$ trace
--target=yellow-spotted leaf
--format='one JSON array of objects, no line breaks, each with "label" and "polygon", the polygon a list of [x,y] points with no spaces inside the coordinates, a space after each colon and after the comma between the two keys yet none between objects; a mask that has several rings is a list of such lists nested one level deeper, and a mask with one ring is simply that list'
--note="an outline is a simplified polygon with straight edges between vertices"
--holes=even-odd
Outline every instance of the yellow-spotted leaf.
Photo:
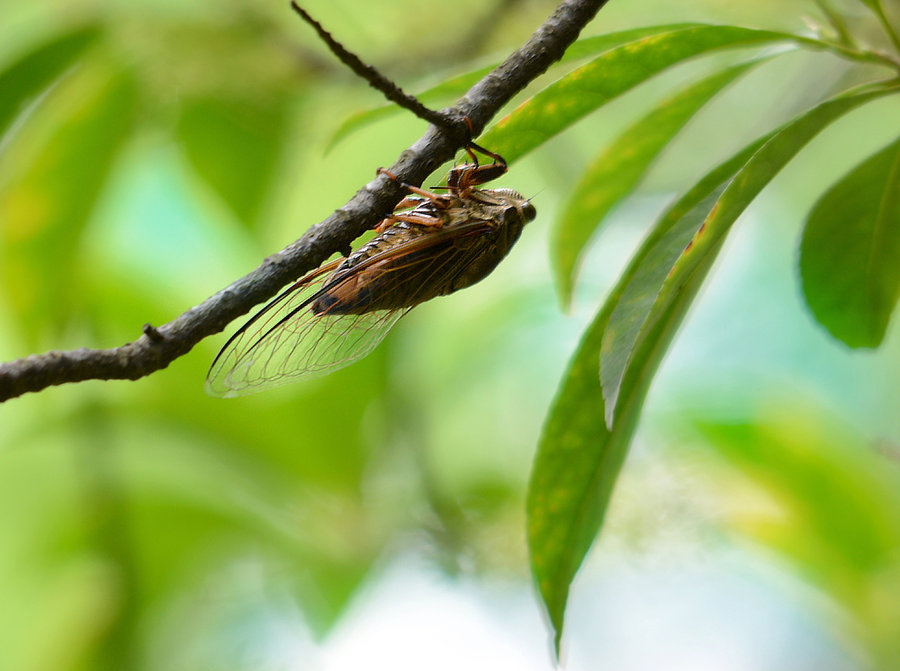
[{"label": "yellow-spotted leaf", "polygon": [[682,28],[645,37],[610,50],[561,78],[525,102],[499,122],[479,139],[479,143],[502,155],[511,162],[532,150],[548,139],[613,99],[672,66],[698,56],[727,49],[743,48],[783,41],[794,41],[793,37],[783,33],[730,26],[701,25]]},{"label": "yellow-spotted leaf", "polygon": [[[719,197],[694,214],[694,228],[671,225],[674,238],[663,240],[648,256],[646,264],[637,272],[614,308],[607,333],[604,337],[600,359],[600,376],[604,393],[607,426],[614,426],[619,396],[629,367],[642,368],[639,354],[653,325],[668,309],[668,305],[681,297],[684,285],[698,269],[711,262],[717,249],[735,221],[756,196],[805,144],[836,119],[862,104],[880,96],[896,92],[896,87],[879,87],[863,93],[849,94],[831,99],[783,125],[735,175]],[[663,222],[670,221],[672,212],[664,216]]]},{"label": "yellow-spotted leaf", "polygon": [[664,100],[643,117],[631,125],[616,139],[597,155],[578,182],[560,219],[553,230],[551,241],[551,255],[562,305],[568,305],[577,272],[577,264],[589,240],[611,209],[634,189],[654,160],[685,125],[708,101],[729,84],[760,61],[752,61],[723,70],[685,88]]},{"label": "yellow-spotted leaf", "polygon": [[[527,498],[528,536],[532,570],[553,626],[558,650],[570,584],[600,528],[649,384],[736,218],[755,196],[807,142],[836,118],[893,89],[885,88],[829,100],[750,145],[709,174],[662,216],[634,257],[582,339],[549,414],[535,460]],[[598,358],[602,375],[597,374]]]},{"label": "yellow-spotted leaf", "polygon": [[[533,466],[527,500],[527,530],[532,571],[554,630],[557,652],[559,647],[569,586],[600,527],[654,368],[646,361],[645,378],[633,378],[628,389],[628,410],[623,410],[613,430],[606,425],[603,392],[597,370],[597,361],[612,312],[647,257],[666,235],[673,236],[668,227],[658,225],[635,256],[603,307],[586,331],[570,363],[545,424]],[[672,210],[679,220],[695,211],[705,211],[704,205],[718,197],[727,182],[760,145],[758,141],[702,179]],[[665,341],[660,338],[654,366],[664,353]],[[673,322],[667,330],[671,334],[677,324]]]}]

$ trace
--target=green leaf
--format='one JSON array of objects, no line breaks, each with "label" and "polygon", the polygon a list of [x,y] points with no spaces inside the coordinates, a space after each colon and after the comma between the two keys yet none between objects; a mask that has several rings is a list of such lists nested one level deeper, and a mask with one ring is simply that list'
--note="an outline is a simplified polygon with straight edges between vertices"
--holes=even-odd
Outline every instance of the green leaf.
[{"label": "green leaf", "polygon": [[876,347],[881,343],[900,292],[900,140],[897,140],[850,171],[821,197],[813,208],[805,225],[800,250],[799,267],[806,301],[818,321],[835,337],[852,347]]},{"label": "green leaf", "polygon": [[[698,25],[685,23],[644,27],[620,31],[581,39],[572,44],[560,60],[560,64],[585,58],[598,54],[625,43],[631,42],[650,35]],[[499,64],[495,63],[451,78],[418,94],[417,98],[426,105],[434,105],[448,102],[462,95]],[[325,151],[329,151],[340,141],[353,132],[376,121],[403,111],[400,107],[394,104],[386,104],[354,114],[347,118],[333,135]]]},{"label": "green leaf", "polygon": [[613,49],[566,75],[525,102],[499,122],[479,139],[479,143],[502,155],[511,163],[548,139],[613,99],[668,68],[691,58],[719,50],[740,48],[793,39],[789,34],[730,26],[695,26],[649,36]]},{"label": "green leaf", "polygon": [[273,95],[264,100],[232,97],[210,97],[189,100],[184,106],[178,120],[176,133],[188,159],[196,172],[223,200],[237,217],[248,226],[254,224],[272,184],[289,128],[289,102],[286,95]]},{"label": "green leaf", "polygon": [[[628,391],[631,411],[628,417],[623,413],[612,431],[605,423],[603,392],[597,372],[597,361],[612,312],[629,286],[630,281],[668,229],[657,225],[635,256],[603,307],[585,333],[574,355],[546,421],[534,463],[527,499],[527,528],[532,569],[555,632],[558,653],[569,586],[600,527],[654,368],[648,362],[645,379],[636,378]],[[708,175],[672,209],[679,218],[697,209],[704,211],[703,201],[717,198],[724,184],[760,145],[758,141]]]},{"label": "green leaf", "polygon": [[588,241],[613,207],[634,189],[657,156],[702,106],[726,86],[760,61],[753,61],[728,68],[687,87],[663,101],[642,118],[630,126],[592,161],[576,187],[562,216],[553,230],[551,241],[551,255],[561,302],[565,305],[569,304],[577,270],[576,265]]},{"label": "green leaf", "polygon": [[673,210],[666,214],[660,224],[671,231],[648,256],[646,265],[637,272],[612,314],[608,331],[604,339],[600,361],[600,377],[604,392],[607,425],[614,425],[618,399],[628,367],[643,365],[636,355],[644,345],[646,333],[680,294],[691,275],[714,259],[714,253],[736,219],[757,195],[803,146],[837,118],[869,100],[895,90],[881,88],[867,92],[841,96],[825,102],[783,125],[735,175],[727,184],[721,196],[680,220],[673,220]]},{"label": "green leaf", "polygon": [[6,132],[19,114],[49,86],[68,69],[83,52],[96,40],[100,33],[98,26],[85,26],[55,37],[37,47],[10,66],[0,74],[0,137]]},{"label": "green leaf", "polygon": [[83,68],[63,89],[54,92],[53,104],[45,106],[40,119],[33,118],[6,150],[7,165],[0,176],[0,247],[4,255],[0,268],[0,279],[6,286],[10,303],[23,324],[47,323],[49,315],[53,324],[59,328],[77,306],[80,299],[76,274],[79,240],[114,161],[132,125],[136,108],[136,88],[130,76],[96,67]]},{"label": "green leaf", "polygon": [[[532,570],[555,632],[558,651],[569,587],[600,527],[651,379],[711,266],[733,220],[785,162],[822,128],[844,113],[890,90],[883,89],[829,101],[749,146],[707,175],[661,218],[634,257],[582,339],[549,414],[535,460],[527,500],[527,527]],[[621,339],[631,344],[618,383],[614,413],[607,407],[609,394],[596,373],[601,350],[622,346]]]}]

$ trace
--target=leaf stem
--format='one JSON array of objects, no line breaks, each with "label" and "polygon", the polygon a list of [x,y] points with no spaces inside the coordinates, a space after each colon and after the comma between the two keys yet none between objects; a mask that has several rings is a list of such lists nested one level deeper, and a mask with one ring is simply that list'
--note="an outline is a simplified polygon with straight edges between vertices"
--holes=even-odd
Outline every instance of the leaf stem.
[{"label": "leaf stem", "polygon": [[824,0],[813,0],[837,34],[838,42],[842,45],[854,49],[858,48],[851,34],[841,16]]},{"label": "leaf stem", "polygon": [[886,53],[855,48],[838,43],[810,37],[794,36],[794,41],[799,44],[832,52],[841,57],[849,60],[887,66],[894,70],[900,72],[900,58],[892,56]]},{"label": "leaf stem", "polygon": [[870,7],[881,25],[884,31],[891,41],[896,52],[900,55],[900,36],[888,19],[884,11],[882,4],[880,0],[876,0]]}]

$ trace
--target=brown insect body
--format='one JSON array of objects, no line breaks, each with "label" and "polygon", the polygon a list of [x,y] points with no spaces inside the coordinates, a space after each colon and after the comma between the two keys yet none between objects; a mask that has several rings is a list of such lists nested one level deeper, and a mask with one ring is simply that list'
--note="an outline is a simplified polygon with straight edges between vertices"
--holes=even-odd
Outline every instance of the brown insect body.
[{"label": "brown insect body", "polygon": [[[423,302],[470,286],[485,278],[500,262],[518,239],[525,224],[536,216],[534,208],[523,196],[509,189],[475,191],[469,198],[463,199],[453,195],[443,196],[445,208],[438,208],[430,201],[425,201],[409,212],[442,219],[440,229],[436,232],[433,227],[402,221],[395,223],[347,258],[336,268],[329,280],[340,279],[371,258],[379,259],[355,273],[351,281],[345,281],[326,291],[313,303],[312,310],[317,314],[360,314],[371,310],[409,308]],[[421,264],[429,258],[441,258],[444,265],[454,271],[434,274],[430,280],[420,277]],[[414,241],[429,236],[441,236],[426,247],[415,251]],[[389,251],[406,247],[414,250],[392,256]],[[461,226],[469,229],[467,234],[457,235],[455,228]]]},{"label": "brown insect body", "polygon": [[[378,235],[346,258],[330,262],[295,282],[255,315],[230,338],[214,360],[207,377],[207,390],[214,395],[229,396],[250,393],[287,382],[296,377],[321,375],[358,360],[374,348],[403,314],[419,303],[471,286],[491,273],[520,236],[524,225],[535,217],[535,208],[525,197],[510,189],[480,189],[476,186],[506,171],[504,159],[473,144],[467,149],[474,162],[452,168],[443,193],[434,193],[405,185],[414,195],[407,198],[377,227]],[[472,147],[494,158],[496,162],[479,166]]]}]

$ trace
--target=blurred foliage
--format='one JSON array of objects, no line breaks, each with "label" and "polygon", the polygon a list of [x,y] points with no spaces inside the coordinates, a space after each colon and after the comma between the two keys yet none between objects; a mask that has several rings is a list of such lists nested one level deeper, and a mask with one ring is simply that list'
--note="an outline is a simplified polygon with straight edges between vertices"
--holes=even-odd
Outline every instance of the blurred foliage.
[{"label": "blurred foliage", "polygon": [[740,493],[721,499],[729,501],[723,513],[732,528],[743,537],[768,548],[836,602],[852,617],[849,628],[871,654],[876,668],[891,668],[900,656],[900,568],[900,473],[890,453],[880,453],[852,428],[827,417],[824,409],[796,401],[762,408],[757,415],[738,421],[691,418],[702,448],[714,447],[714,454],[731,468],[709,478],[710,487]]},{"label": "blurred foliage", "polygon": [[[895,47],[881,3],[850,1],[824,14],[807,2],[673,5],[648,1],[610,4],[558,66],[519,97],[482,142],[516,161],[507,183],[534,197],[540,218],[490,280],[459,295],[420,307],[366,360],[326,378],[253,398],[224,401],[203,396],[201,380],[222,338],[215,338],[148,379],[53,388],[0,406],[0,497],[5,523],[0,534],[0,669],[262,668],[271,650],[265,622],[295,608],[313,639],[324,640],[368,579],[404,553],[423,553],[448,573],[525,578],[529,559],[559,639],[571,581],[600,528],[652,379],[736,219],[764,187],[822,130],[845,123],[853,148],[804,165],[811,180],[779,197],[812,208],[801,247],[802,286],[816,319],[851,346],[885,343],[878,368],[897,370],[897,343],[887,326],[896,298],[896,87],[888,82],[846,92],[890,73],[880,54]],[[4,360],[51,348],[107,347],[135,338],[144,322],[162,324],[225,285],[339,206],[424,129],[343,70],[287,8],[249,0],[230,3],[62,3],[49,0],[19,9],[3,7],[0,54],[0,351]],[[774,520],[744,510],[717,520],[775,554],[830,597],[852,622],[831,618],[837,640],[852,639],[876,669],[896,658],[898,510],[896,462],[871,453],[856,427],[830,429],[820,408],[789,419],[764,417],[731,424],[698,419],[691,439],[720,455],[780,507]],[[310,3],[309,10],[343,42],[434,105],[449,104],[545,19],[554,2],[524,1],[487,27],[485,3],[467,0],[446,7],[394,0],[389,3]],[[898,399],[888,384],[823,375],[846,364],[847,352],[835,347],[806,379],[822,393],[865,399],[852,425],[887,417]],[[705,391],[710,406],[745,393],[769,395],[781,380],[755,381],[737,374]],[[825,337],[804,321],[802,327],[763,328],[761,340],[781,331],[805,354]],[[706,349],[711,333],[698,343],[704,365],[679,383],[715,378],[720,365]],[[657,220],[642,196],[684,192]],[[583,326],[586,330],[539,437],[554,387]],[[682,399],[663,366],[657,380],[673,405]],[[877,434],[900,445],[900,427],[886,419]],[[770,224],[777,231],[799,214],[786,204]],[[631,260],[598,313],[593,310],[628,256]],[[574,317],[558,314],[552,275]],[[878,124],[856,114],[890,104]],[[538,443],[530,484],[526,549],[525,482]],[[813,35],[800,22],[804,11],[821,24]],[[553,218],[550,271],[543,235]],[[625,229],[628,244],[617,246],[609,234]],[[736,299],[726,314],[750,312]],[[775,302],[759,281],[751,289]]]}]

